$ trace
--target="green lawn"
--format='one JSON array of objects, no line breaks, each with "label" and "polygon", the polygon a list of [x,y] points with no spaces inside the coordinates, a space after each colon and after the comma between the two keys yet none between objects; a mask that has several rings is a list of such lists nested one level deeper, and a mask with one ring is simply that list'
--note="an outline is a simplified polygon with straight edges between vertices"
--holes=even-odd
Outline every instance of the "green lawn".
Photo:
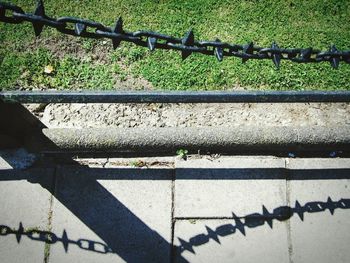
[{"label": "green lawn", "polygon": [[[310,90],[314,89],[335,90],[350,90],[350,64],[341,63],[338,70],[332,69],[329,63],[307,64],[300,64],[283,61],[280,70],[276,70],[272,61],[259,61],[251,60],[244,64],[237,58],[227,57],[220,64],[214,56],[193,54],[182,62],[180,52],[175,51],[157,50],[151,53],[145,48],[125,43],[113,51],[111,41],[93,40],[65,36],[46,27],[39,39],[35,38],[32,26],[28,24],[13,25],[0,23],[0,86],[4,89],[32,88],[49,89],[111,89],[128,88],[141,89],[144,82],[155,89],[186,90],[226,90],[239,89]],[[312,47],[326,51],[332,43],[342,50],[350,50],[350,0],[253,0],[247,1],[229,0],[225,1],[209,0],[141,0],[82,0],[78,1],[58,0],[45,0],[46,14],[54,17],[65,16],[76,16],[101,22],[106,25],[112,26],[118,16],[123,16],[124,28],[131,31],[145,29],[181,37],[192,27],[197,40],[213,40],[217,37],[223,41],[242,44],[252,41],[260,46],[270,46],[274,40],[282,47]],[[35,1],[23,0],[11,1],[21,6],[28,12],[34,11]],[[52,74],[46,74],[43,69],[50,64],[54,70]],[[136,82],[128,82],[127,79],[136,79]]]}]

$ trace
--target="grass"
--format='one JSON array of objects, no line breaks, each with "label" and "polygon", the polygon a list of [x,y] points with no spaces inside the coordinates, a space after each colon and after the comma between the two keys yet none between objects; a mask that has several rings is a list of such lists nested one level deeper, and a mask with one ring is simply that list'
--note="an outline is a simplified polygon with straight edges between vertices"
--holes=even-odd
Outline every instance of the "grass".
[{"label": "grass", "polygon": [[[329,90],[350,90],[350,65],[342,63],[336,71],[328,63],[308,64],[300,64],[282,61],[281,70],[276,70],[271,61],[248,61],[245,65],[237,58],[224,58],[224,62],[218,63],[215,57],[194,54],[182,61],[179,52],[159,50],[150,53],[147,49],[124,43],[113,52],[110,41],[79,39],[65,36],[51,29],[46,28],[38,41],[34,38],[32,26],[28,24],[14,25],[0,23],[0,87],[6,89],[27,88],[52,89],[118,89],[130,78],[143,79],[148,82],[156,89],[183,90],[230,90],[235,89],[310,90],[316,89]],[[218,0],[143,0],[105,0],[102,5],[96,0],[69,1],[65,0],[46,1],[45,5],[47,14],[56,17],[69,15],[91,19],[112,26],[118,16],[123,16],[125,29],[132,31],[143,29],[147,29],[181,37],[192,27],[198,40],[212,40],[217,37],[226,42],[243,43],[253,41],[260,46],[270,46],[274,40],[282,47],[312,47],[326,51],[332,43],[340,50],[350,50],[350,0],[268,0],[264,1],[254,0],[239,1],[235,0],[216,1]],[[27,12],[33,10],[34,1],[18,0],[12,2],[23,7]],[[46,74],[43,69],[48,65],[54,66],[53,74]]]}]

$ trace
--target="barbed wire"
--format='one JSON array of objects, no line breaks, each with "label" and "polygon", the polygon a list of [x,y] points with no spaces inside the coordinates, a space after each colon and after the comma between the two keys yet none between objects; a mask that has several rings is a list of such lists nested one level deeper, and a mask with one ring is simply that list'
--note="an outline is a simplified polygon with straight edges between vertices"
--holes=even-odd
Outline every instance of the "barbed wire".
[{"label": "barbed wire", "polygon": [[73,17],[62,17],[55,19],[46,15],[43,1],[39,0],[34,13],[27,13],[19,6],[9,3],[0,2],[0,21],[5,23],[18,24],[25,22],[29,22],[33,24],[35,35],[40,36],[44,26],[52,27],[64,34],[81,37],[97,39],[106,38],[111,39],[114,49],[118,47],[122,41],[131,42],[139,46],[148,47],[151,52],[157,49],[169,49],[181,51],[182,59],[185,59],[193,53],[200,53],[206,55],[214,55],[221,62],[224,58],[231,56],[241,58],[243,63],[251,59],[268,59],[273,61],[274,65],[279,69],[281,60],[287,60],[298,63],[310,63],[329,62],[333,68],[337,69],[341,61],[350,64],[350,50],[342,51],[338,50],[335,45],[331,45],[328,51],[322,51],[311,48],[289,48],[291,49],[280,48],[276,42],[273,42],[271,46],[266,48],[255,46],[253,42],[243,45],[226,43],[216,39],[213,41],[196,41],[194,35],[193,30],[189,30],[183,38],[179,38],[170,36],[156,32],[140,30],[142,31],[131,32],[124,30],[122,18],[120,16],[113,27],[107,27],[100,23],[90,20]]}]

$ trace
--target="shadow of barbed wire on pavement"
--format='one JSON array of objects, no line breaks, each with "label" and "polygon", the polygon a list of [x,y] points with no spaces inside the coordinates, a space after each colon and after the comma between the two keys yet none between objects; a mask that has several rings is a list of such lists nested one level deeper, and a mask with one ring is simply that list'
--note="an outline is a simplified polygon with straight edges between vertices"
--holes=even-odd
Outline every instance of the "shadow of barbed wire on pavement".
[{"label": "shadow of barbed wire on pavement", "polygon": [[[195,254],[194,248],[205,244],[212,240],[220,244],[220,239],[239,232],[245,236],[247,229],[263,226],[266,222],[272,230],[273,228],[273,220],[284,221],[289,219],[294,215],[298,215],[301,221],[304,221],[304,215],[308,213],[319,213],[328,210],[333,216],[336,209],[350,209],[350,199],[341,199],[335,202],[329,196],[327,201],[314,201],[305,203],[303,206],[297,200],[294,207],[286,206],[277,207],[270,213],[264,205],[262,208],[262,213],[254,213],[241,217],[237,217],[232,212],[234,224],[225,224],[219,226],[214,230],[206,225],[206,233],[202,233],[192,237],[188,241],[178,238],[181,246],[174,246],[177,257],[186,250]],[[61,243],[65,251],[68,252],[70,246],[75,246],[83,250],[102,254],[115,253],[112,248],[105,243],[88,239],[81,238],[76,240],[70,239],[66,230],[64,228],[62,235],[55,234],[54,232],[37,229],[25,229],[21,221],[17,229],[4,225],[0,225],[0,236],[4,236],[13,235],[19,245],[23,236],[35,241],[44,242],[48,244],[54,244]]]},{"label": "shadow of barbed wire on pavement", "polygon": [[24,225],[20,222],[17,229],[6,225],[0,225],[0,236],[9,236],[13,235],[19,245],[23,237],[28,237],[30,240],[42,242],[49,244],[54,244],[61,243],[66,253],[68,252],[69,247],[73,245],[78,247],[81,249],[102,254],[113,253],[112,249],[106,244],[101,242],[82,238],[74,240],[69,238],[68,232],[64,229],[61,236],[51,231],[47,231],[38,229],[26,229]]},{"label": "shadow of barbed wire on pavement", "polygon": [[345,199],[343,198],[337,201],[333,201],[330,196],[326,201],[314,201],[306,203],[302,206],[297,199],[294,207],[286,206],[281,206],[277,207],[270,213],[264,205],[262,207],[262,213],[255,213],[240,217],[237,217],[232,211],[232,220],[235,222],[218,226],[214,230],[205,225],[206,233],[202,233],[192,237],[186,241],[178,236],[178,238],[180,245],[174,247],[177,256],[181,255],[183,252],[188,251],[195,254],[194,248],[204,245],[212,240],[220,244],[220,239],[239,232],[245,237],[247,229],[263,226],[266,222],[272,230],[273,228],[273,221],[285,221],[289,219],[294,215],[298,215],[301,221],[304,221],[304,215],[308,213],[319,213],[328,210],[332,216],[336,209],[350,209],[350,199]]}]

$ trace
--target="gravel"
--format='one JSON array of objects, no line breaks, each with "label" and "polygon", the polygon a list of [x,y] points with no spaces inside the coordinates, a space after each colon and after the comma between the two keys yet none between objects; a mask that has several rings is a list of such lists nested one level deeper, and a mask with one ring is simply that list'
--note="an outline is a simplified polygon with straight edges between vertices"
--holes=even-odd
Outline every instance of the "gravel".
[{"label": "gravel", "polygon": [[25,105],[34,114],[49,128],[86,128],[117,127],[122,128],[135,127],[204,127],[213,126],[228,127],[245,125],[266,126],[328,126],[332,127],[339,126],[350,125],[350,103],[238,103],[216,104],[132,104],[50,104],[46,105],[38,104]]}]

